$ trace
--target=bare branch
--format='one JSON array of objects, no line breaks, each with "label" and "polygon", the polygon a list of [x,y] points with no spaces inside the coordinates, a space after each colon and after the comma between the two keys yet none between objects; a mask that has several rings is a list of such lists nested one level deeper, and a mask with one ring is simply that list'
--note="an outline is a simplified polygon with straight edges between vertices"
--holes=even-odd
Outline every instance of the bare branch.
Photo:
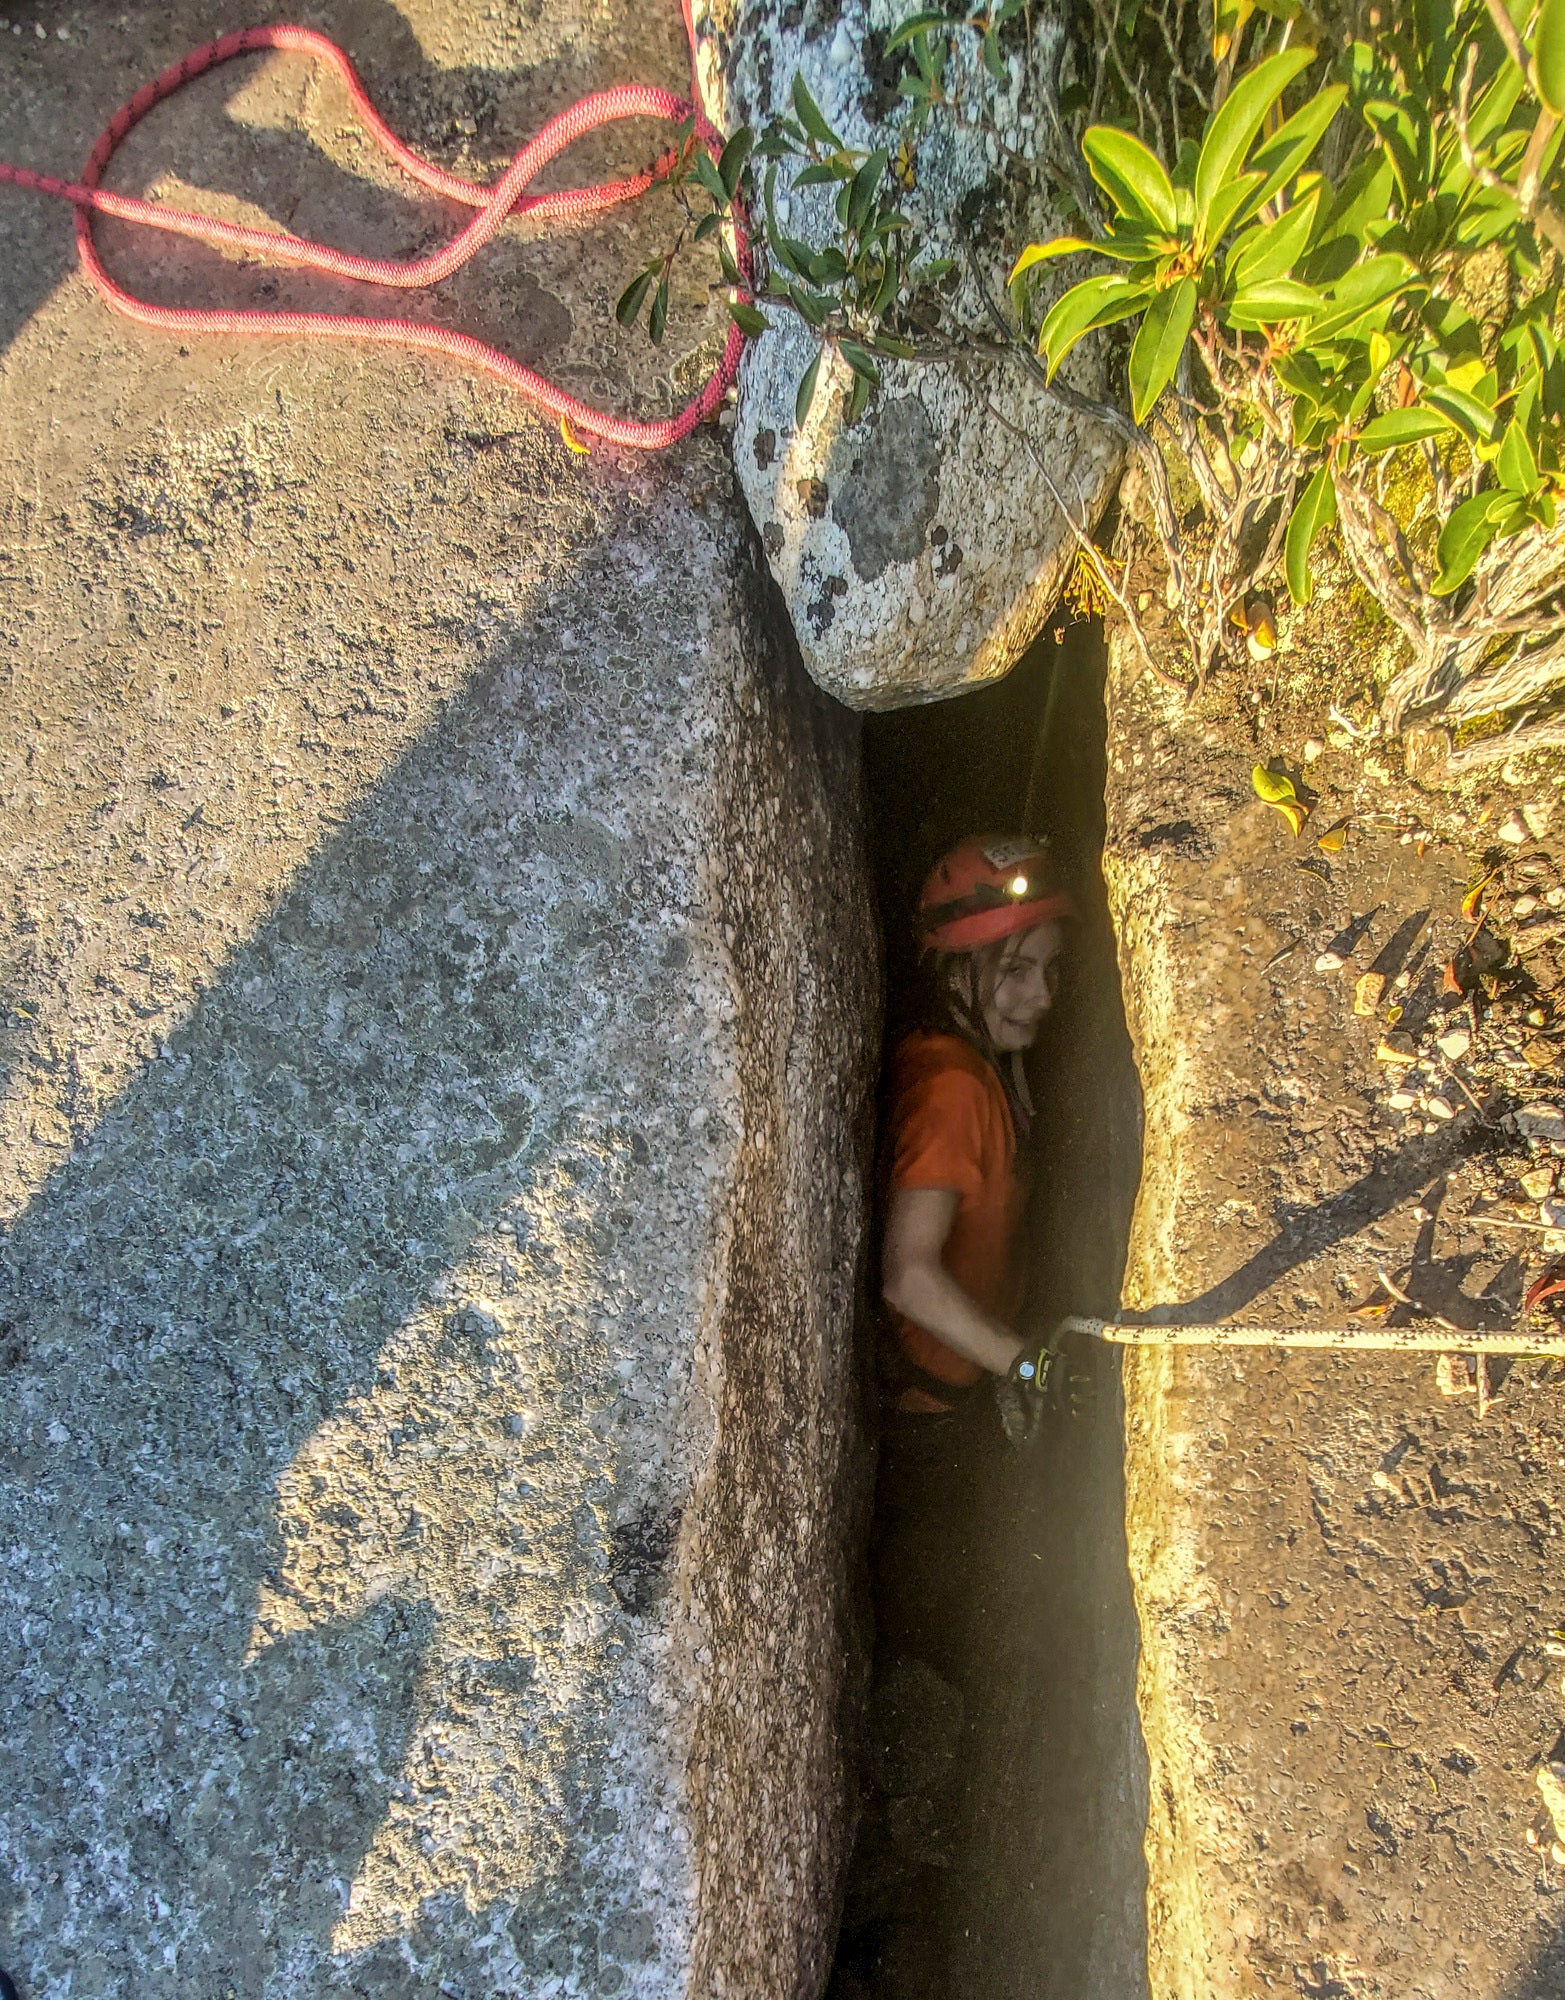
[{"label": "bare branch", "polygon": [[1172,676],[1153,659],[1134,609],[1109,572],[1109,567],[1083,526],[1079,525],[1055,483],[1044,456],[1030,435],[1023,427],[1013,423],[991,401],[988,413],[1000,427],[1024,444],[1033,459],[1036,468],[1079,548],[1087,557],[1124,618],[1134,638],[1146,669],[1166,688],[1184,695],[1190,691],[1187,683]]}]

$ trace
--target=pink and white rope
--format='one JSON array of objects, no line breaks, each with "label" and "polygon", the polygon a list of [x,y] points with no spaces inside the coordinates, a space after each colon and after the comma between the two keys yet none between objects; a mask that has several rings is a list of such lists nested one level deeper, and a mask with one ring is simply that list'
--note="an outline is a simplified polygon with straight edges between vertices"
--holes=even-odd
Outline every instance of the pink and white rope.
[{"label": "pink and white rope", "polygon": [[[0,162],[0,180],[74,204],[77,245],[84,271],[112,306],[130,319],[182,334],[294,335],[388,343],[446,355],[499,378],[544,412],[581,432],[621,445],[650,451],[672,445],[714,414],[736,375],[745,336],[731,325],[721,361],[695,398],[673,418],[649,423],[595,409],[499,350],[470,335],[405,319],[328,313],[164,307],[141,298],[119,286],[102,265],[91,229],[94,213],[253,253],[273,261],[378,286],[406,289],[436,284],[462,267],[494,237],[508,216],[577,217],[633,198],[667,175],[677,161],[672,149],[652,167],[621,181],[548,194],[525,192],[542,168],[585,133],[616,120],[647,117],[679,124],[694,115],[695,138],[716,158],[723,141],[694,103],[658,87],[625,84],[591,95],[548,121],[490,188],[471,183],[426,160],[397,138],[379,117],[345,53],[325,36],[302,26],[274,25],[232,32],[204,45],[145,85],[116,113],[93,148],[76,183]],[[311,54],[337,70],[370,134],[413,180],[477,212],[444,248],[424,258],[404,261],[358,257],[286,232],[248,228],[105,190],[99,185],[110,160],[129,132],[159,104],[192,79],[232,59],[271,49]],[[734,204],[735,255],[746,298],[753,271],[738,202]],[[686,28],[695,51],[689,0],[683,0]]]}]

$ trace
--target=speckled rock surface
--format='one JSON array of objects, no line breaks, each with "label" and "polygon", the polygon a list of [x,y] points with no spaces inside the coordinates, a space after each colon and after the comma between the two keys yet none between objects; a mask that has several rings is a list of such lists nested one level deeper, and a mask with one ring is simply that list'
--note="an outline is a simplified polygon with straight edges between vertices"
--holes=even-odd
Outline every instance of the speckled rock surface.
[{"label": "speckled rock surface", "polygon": [[[843,702],[870,710],[935,698],[1004,674],[1038,634],[1074,558],[1074,544],[1026,445],[988,414],[991,400],[1031,435],[1077,519],[1096,519],[1117,481],[1121,450],[1108,433],[1040,395],[1015,363],[982,367],[884,363],[884,394],[857,425],[847,426],[847,365],[824,371],[804,427],[795,425],[796,391],[816,344],[796,314],[772,308],[773,329],[749,346],[741,377],[734,461],[812,675]],[[918,9],[911,0],[710,0],[699,72],[712,116],[727,130],[745,122],[759,128],[791,106],[792,77],[799,71],[841,137],[853,147],[897,146],[895,75],[904,57],[881,55],[886,33]],[[1012,154],[1003,171],[994,139],[933,119],[915,155],[917,183],[900,204],[919,228],[921,256],[963,258],[965,241],[975,241],[994,288],[1002,290],[1008,261],[1029,238],[1058,233],[1058,219],[1028,179],[1037,153],[1036,91],[1022,87],[1020,54],[1012,56],[1007,83],[996,86],[979,64],[975,35],[956,40],[951,67],[967,113],[991,120]],[[784,224],[802,239],[823,244],[829,189],[789,193],[781,181]],[[1067,364],[1067,379],[1096,392],[1095,358],[1089,343]],[[967,324],[986,324],[970,279],[958,297]],[[1035,17],[1039,58],[1045,60],[1057,29],[1045,10]]]},{"label": "speckled rock surface", "polygon": [[[855,731],[783,649],[721,438],[708,434],[665,463],[579,461],[498,391],[402,358],[299,346],[177,345],[112,318],[70,271],[66,216],[0,204],[0,681],[1,1550],[0,1958],[24,1993],[161,2000],[813,1994],[829,1952],[844,1828],[838,1727],[850,1657],[843,1583],[859,1501],[853,1337],[878,980],[863,885]],[[352,48],[399,129],[452,159],[469,127],[500,153],[559,101],[620,75],[680,78],[678,12],[574,9],[569,26],[503,9],[345,5],[310,15]],[[330,95],[291,62],[264,62],[202,86],[139,137],[127,185],[170,171],[354,244],[438,237],[448,221],[381,187]],[[661,225],[631,216],[542,243],[507,240],[442,313],[559,342],[553,365],[581,386],[656,407],[679,388],[612,326],[614,287]],[[153,69],[231,21],[185,6],[120,15],[48,9],[50,37],[0,35],[0,154],[68,170],[102,114]],[[167,247],[149,259],[163,297],[271,282]]]},{"label": "speckled rock surface", "polygon": [[[1560,1878],[1534,1778],[1565,1727],[1556,1631],[1565,1627],[1559,1539],[1565,1523],[1565,1418],[1553,1365],[1494,1362],[1495,1399],[1480,1420],[1475,1395],[1441,1395],[1434,1355],[1163,1348],[1127,1355],[1127,1534],[1142,1635],[1139,1704],[1149,1760],[1149,1981],[1154,2000],[1258,2000],[1265,1994],[1359,2000],[1544,2000],[1565,1990]],[[1259,718],[1233,677],[1180,710],[1136,674],[1123,648],[1112,676],[1108,868],[1145,1104],[1145,1158],[1125,1299],[1133,1307],[1181,1305],[1180,1318],[1342,1326],[1376,1294],[1379,1269],[1456,1325],[1510,1324],[1543,1250],[1536,1227],[1486,1223],[1492,1195],[1538,1164],[1480,1081],[1487,1118],[1448,1080],[1440,1116],[1418,1114],[1435,1081],[1406,1085],[1401,1106],[1374,1051],[1388,1024],[1353,1012],[1355,982],[1378,961],[1405,970],[1404,1026],[1443,1007],[1440,969],[1472,927],[1459,906],[1490,836],[1453,808],[1326,727],[1308,657],[1284,654],[1254,677],[1272,696]],[[1249,788],[1253,761],[1275,753],[1295,772],[1310,734],[1334,739],[1305,775],[1321,802],[1299,841]],[[1327,949],[1348,918],[1363,919],[1337,970]],[[1341,819],[1347,840],[1329,855],[1312,838]]]}]

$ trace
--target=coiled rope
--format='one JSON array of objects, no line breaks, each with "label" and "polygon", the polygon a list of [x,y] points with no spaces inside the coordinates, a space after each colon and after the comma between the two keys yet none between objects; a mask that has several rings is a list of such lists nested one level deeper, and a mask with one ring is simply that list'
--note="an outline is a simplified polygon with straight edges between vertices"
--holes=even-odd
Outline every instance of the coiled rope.
[{"label": "coiled rope", "polygon": [[[0,180],[74,204],[77,248],[85,273],[112,306],[130,319],[177,333],[304,336],[390,343],[442,354],[497,377],[564,426],[622,446],[652,451],[674,444],[715,413],[736,375],[745,336],[732,324],[720,363],[692,401],[671,419],[651,423],[617,416],[584,403],[511,357],[470,335],[405,319],[329,313],[163,307],[125,291],[104,269],[92,234],[94,212],[366,284],[406,289],[436,284],[462,267],[493,238],[509,214],[540,218],[581,216],[635,198],[678,165],[678,149],[670,149],[651,167],[620,181],[549,194],[524,192],[544,166],[588,131],[619,120],[646,116],[679,124],[693,117],[695,139],[716,158],[723,143],[694,98],[695,35],[689,0],[681,0],[692,59],[692,100],[653,86],[623,85],[588,96],[549,120],[490,188],[471,183],[422,158],[393,133],[377,113],[346,54],[324,35],[297,25],[272,25],[232,32],[204,45],[145,85],[116,113],[94,146],[76,183],[0,162]],[[413,180],[478,212],[442,251],[405,262],[358,257],[286,232],[252,229],[105,190],[100,185],[108,163],[129,132],[158,105],[194,78],[232,59],[268,50],[306,52],[336,69],[369,133]],[[740,204],[733,203],[734,256],[746,298],[753,272]]]}]

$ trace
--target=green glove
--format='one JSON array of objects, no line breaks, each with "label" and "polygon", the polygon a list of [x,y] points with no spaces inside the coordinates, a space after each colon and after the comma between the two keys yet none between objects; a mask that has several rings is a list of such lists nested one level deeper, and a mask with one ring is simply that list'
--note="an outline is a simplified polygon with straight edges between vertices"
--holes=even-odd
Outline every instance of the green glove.
[{"label": "green glove", "polygon": [[1088,1369],[1078,1365],[1063,1350],[1063,1334],[1058,1326],[1044,1341],[1027,1345],[1009,1370],[1007,1381],[1039,1410],[1051,1400],[1072,1417],[1081,1417],[1091,1412],[1096,1394],[1094,1378]]},{"label": "green glove", "polygon": [[1042,1400],[1047,1396],[1057,1357],[1053,1342],[1056,1336],[1052,1335],[1040,1344],[1029,1343],[1016,1358],[1008,1372],[1008,1381],[1024,1393]]}]

